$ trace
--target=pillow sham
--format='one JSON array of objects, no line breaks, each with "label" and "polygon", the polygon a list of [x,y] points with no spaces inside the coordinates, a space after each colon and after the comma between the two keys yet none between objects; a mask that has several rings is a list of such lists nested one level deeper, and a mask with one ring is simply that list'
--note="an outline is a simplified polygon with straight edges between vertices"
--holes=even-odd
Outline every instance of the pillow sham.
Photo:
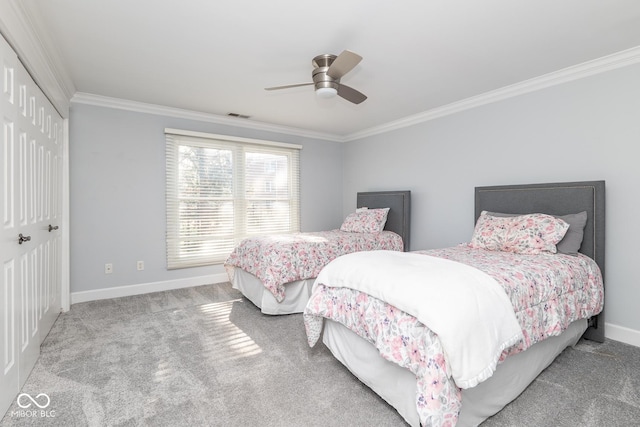
[{"label": "pillow sham", "polygon": [[532,214],[504,217],[490,215],[487,211],[483,211],[477,223],[469,247],[523,254],[537,254],[544,252],[557,253],[556,244],[564,237],[570,225],[562,220],[546,214]]},{"label": "pillow sham", "polygon": [[389,208],[382,208],[378,209],[359,209],[355,212],[348,215],[341,226],[340,230],[346,232],[369,233],[375,233],[383,231],[387,220]]},{"label": "pillow sham", "polygon": [[[584,237],[584,230],[587,220],[587,211],[583,211],[575,214],[559,215],[553,215],[553,216],[562,220],[569,224],[569,228],[560,242],[556,245],[558,253],[573,255],[578,253]],[[488,215],[499,217],[508,217],[519,216],[522,214],[510,214],[494,212],[487,212]]]}]

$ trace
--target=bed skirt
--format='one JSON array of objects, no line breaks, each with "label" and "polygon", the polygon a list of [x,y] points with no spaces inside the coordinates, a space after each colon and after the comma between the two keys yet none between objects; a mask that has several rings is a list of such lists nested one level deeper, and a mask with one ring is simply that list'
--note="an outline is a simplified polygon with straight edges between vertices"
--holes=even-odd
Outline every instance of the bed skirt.
[{"label": "bed skirt", "polygon": [[[549,338],[534,345],[525,351],[510,357],[500,364],[492,377],[473,388],[462,390],[462,407],[457,427],[476,426],[499,411],[518,396],[564,349],[577,343],[587,327],[587,321],[582,319],[572,323],[561,335]],[[401,416],[412,426],[419,427],[419,420],[415,402],[416,390],[416,377],[410,371],[382,358],[375,347],[367,341],[339,323],[325,319],[324,324],[323,342],[340,362],[365,384],[396,409]]]},{"label": "bed skirt", "polygon": [[315,278],[292,282],[285,284],[285,299],[279,304],[273,295],[256,276],[237,267],[234,272],[232,283],[232,287],[238,290],[255,305],[260,308],[262,313],[270,315],[283,315],[303,312],[311,294],[311,289],[314,282]]}]

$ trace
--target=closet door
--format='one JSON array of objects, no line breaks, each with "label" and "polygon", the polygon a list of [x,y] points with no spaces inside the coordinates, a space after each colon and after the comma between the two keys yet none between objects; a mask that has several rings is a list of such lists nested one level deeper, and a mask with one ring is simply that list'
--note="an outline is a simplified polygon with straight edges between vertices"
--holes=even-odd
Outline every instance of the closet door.
[{"label": "closet door", "polygon": [[61,213],[61,161],[63,128],[61,118],[28,74],[4,39],[0,37],[1,94],[0,107],[1,132],[0,163],[2,170],[0,178],[0,198],[2,202],[2,224],[0,230],[0,261],[2,268],[0,279],[0,418],[13,402],[37,360],[41,343],[56,319],[61,307],[61,239],[59,228]]},{"label": "closet door", "polygon": [[4,414],[19,387],[19,345],[18,320],[20,313],[19,294],[21,290],[22,274],[22,263],[27,261],[27,257],[17,243],[15,236],[18,236],[19,222],[16,216],[15,180],[16,176],[15,163],[17,144],[15,136],[17,124],[17,97],[15,93],[15,77],[17,58],[4,39],[0,37],[0,50],[2,89],[0,104],[0,112],[2,145],[0,149],[0,166],[2,170],[0,191],[2,191],[2,226],[0,230],[0,252],[2,267],[0,275],[0,414]]},{"label": "closet door", "polygon": [[36,338],[36,332],[40,335],[39,345],[51,328],[61,310],[61,234],[60,230],[61,214],[61,196],[62,146],[63,130],[62,119],[41,91],[32,80],[22,65],[16,67],[16,80],[18,84],[18,106],[16,136],[18,147],[16,158],[15,198],[19,205],[17,211],[19,230],[15,238],[19,242],[19,234],[28,235],[30,240],[18,245],[21,255],[29,254],[25,264],[27,268],[26,291],[22,293],[23,315],[24,310],[28,311],[28,318],[24,317],[22,321],[25,330],[29,330],[30,340]]}]

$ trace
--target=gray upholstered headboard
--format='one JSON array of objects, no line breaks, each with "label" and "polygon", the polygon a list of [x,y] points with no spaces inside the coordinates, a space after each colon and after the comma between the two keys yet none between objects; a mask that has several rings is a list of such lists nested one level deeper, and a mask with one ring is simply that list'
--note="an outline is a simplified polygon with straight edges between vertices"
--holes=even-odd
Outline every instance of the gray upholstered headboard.
[{"label": "gray upholstered headboard", "polygon": [[390,208],[384,230],[393,231],[402,237],[405,251],[409,251],[410,225],[410,209],[411,191],[380,191],[378,192],[361,192],[357,193],[357,207],[380,208]]},{"label": "gray upholstered headboard", "polygon": [[[601,270],[603,277],[605,273],[605,181],[586,181],[582,182],[516,185],[475,187],[475,221],[483,210],[497,212],[518,214],[535,213],[544,213],[556,215],[563,215],[587,211],[588,218],[580,251],[595,260]],[[590,320],[590,326],[584,337],[600,342],[604,341],[604,312]]]}]

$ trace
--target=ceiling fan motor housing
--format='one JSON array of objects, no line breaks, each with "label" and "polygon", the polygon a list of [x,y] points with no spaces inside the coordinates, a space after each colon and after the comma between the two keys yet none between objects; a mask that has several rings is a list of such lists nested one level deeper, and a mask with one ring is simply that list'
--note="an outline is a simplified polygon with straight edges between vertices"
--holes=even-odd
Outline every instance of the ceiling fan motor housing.
[{"label": "ceiling fan motor housing", "polygon": [[312,62],[314,69],[312,76],[315,87],[316,90],[322,88],[332,88],[337,90],[340,79],[333,78],[327,75],[327,71],[333,62],[337,57],[336,55],[328,54],[324,54],[315,57]]}]

